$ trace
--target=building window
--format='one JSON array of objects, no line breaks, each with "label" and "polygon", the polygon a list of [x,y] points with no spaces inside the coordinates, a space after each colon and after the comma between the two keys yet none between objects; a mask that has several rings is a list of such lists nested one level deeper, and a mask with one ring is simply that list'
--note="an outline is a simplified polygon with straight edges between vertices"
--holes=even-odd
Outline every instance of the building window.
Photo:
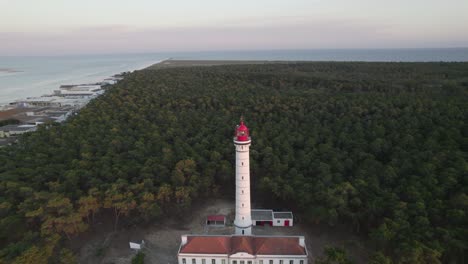
[{"label": "building window", "polygon": [[231,264],[237,264],[237,261],[235,260],[231,262],[233,263]]},{"label": "building window", "polygon": [[244,217],[242,217],[242,220],[244,220]]},{"label": "building window", "polygon": [[240,264],[245,264],[245,261],[242,261],[241,259]]},{"label": "building window", "polygon": [[182,263],[185,264],[186,264],[186,259],[184,258],[182,258]]},{"label": "building window", "polygon": [[202,259],[202,264],[206,264],[206,260],[204,259]]},{"label": "building window", "polygon": [[242,164],[241,162],[242,166],[244,165],[243,161]]},{"label": "building window", "polygon": [[222,259],[221,262],[222,264],[226,264],[226,260],[224,259]]},{"label": "building window", "polygon": [[244,190],[241,190],[242,194],[244,194]]},{"label": "building window", "polygon": [[304,264],[304,260],[300,260],[300,264]]},{"label": "building window", "polygon": [[244,204],[242,204],[242,207],[244,207]]},{"label": "building window", "polygon": [[280,223],[280,220],[277,220],[277,223]]},{"label": "building window", "polygon": [[283,264],[283,260],[281,260],[280,259],[279,264]]},{"label": "building window", "polygon": [[212,259],[211,262],[212,264],[216,264],[216,260],[214,259]]},{"label": "building window", "polygon": [[252,261],[249,261],[246,263],[251,264],[252,264]]},{"label": "building window", "polygon": [[294,260],[290,260],[289,263],[290,264],[294,264]]},{"label": "building window", "polygon": [[242,175],[242,180],[244,180],[244,177]]},{"label": "building window", "polygon": [[263,260],[259,260],[259,264],[263,264]]},{"label": "building window", "polygon": [[269,260],[269,264],[273,264],[273,260]]},{"label": "building window", "polygon": [[192,258],[192,264],[196,264],[196,259]]}]

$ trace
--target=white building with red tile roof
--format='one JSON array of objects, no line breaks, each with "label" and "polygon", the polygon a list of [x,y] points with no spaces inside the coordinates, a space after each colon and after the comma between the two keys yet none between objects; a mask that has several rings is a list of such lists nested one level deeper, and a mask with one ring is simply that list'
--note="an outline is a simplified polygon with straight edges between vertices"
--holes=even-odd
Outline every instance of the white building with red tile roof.
[{"label": "white building with red tile roof", "polygon": [[179,249],[178,260],[178,264],[307,264],[307,259],[308,255],[303,236],[250,236],[228,235],[184,235]]}]

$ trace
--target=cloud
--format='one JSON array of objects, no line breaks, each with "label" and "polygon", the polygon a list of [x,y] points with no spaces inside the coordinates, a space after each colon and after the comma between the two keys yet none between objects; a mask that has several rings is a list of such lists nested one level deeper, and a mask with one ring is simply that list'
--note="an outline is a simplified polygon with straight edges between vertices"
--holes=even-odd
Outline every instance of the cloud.
[{"label": "cloud", "polygon": [[277,18],[255,19],[242,23],[226,23],[220,26],[166,27],[140,28],[123,25],[113,25],[70,29],[52,33],[24,33],[20,32],[0,33],[0,54],[6,55],[21,54],[111,53],[128,52],[198,51],[221,50],[291,49],[336,48],[381,48],[404,47],[458,46],[468,46],[468,37],[458,34],[447,33],[441,38],[441,32],[416,32],[406,31],[398,26],[383,22],[373,22],[361,20],[329,20],[313,19],[305,17],[279,17]]}]

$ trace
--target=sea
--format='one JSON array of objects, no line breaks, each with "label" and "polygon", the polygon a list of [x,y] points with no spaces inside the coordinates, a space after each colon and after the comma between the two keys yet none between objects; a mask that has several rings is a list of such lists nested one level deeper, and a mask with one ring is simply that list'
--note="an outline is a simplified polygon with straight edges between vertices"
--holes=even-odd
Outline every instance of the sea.
[{"label": "sea", "polygon": [[62,84],[77,84],[98,82],[115,74],[142,69],[166,59],[209,60],[280,60],[303,61],[371,61],[394,62],[468,62],[468,48],[439,48],[437,49],[325,49],[303,50],[273,50],[251,51],[215,51],[193,52],[170,52],[130,54],[104,54],[57,56],[0,56],[0,107],[16,100],[53,93]]}]

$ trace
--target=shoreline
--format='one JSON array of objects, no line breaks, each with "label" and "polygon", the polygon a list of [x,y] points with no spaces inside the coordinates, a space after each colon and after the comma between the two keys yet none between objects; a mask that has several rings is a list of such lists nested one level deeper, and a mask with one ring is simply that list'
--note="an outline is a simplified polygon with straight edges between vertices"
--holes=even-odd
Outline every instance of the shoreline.
[{"label": "shoreline", "polygon": [[[120,72],[115,72],[109,75],[104,74],[99,77],[91,77],[85,80],[87,78],[82,78],[76,77],[76,79],[81,79],[81,81],[75,81],[74,83],[64,82],[54,87],[50,87],[50,90],[44,94],[35,96],[35,95],[24,97],[19,97],[15,99],[11,99],[7,101],[0,102],[0,111],[5,111],[14,108],[15,103],[27,100],[31,98],[45,98],[53,96],[54,91],[63,85],[93,85],[105,82],[105,80],[120,75],[124,73],[142,70],[165,61],[168,59],[163,59],[155,62],[144,62],[140,64]],[[17,73],[21,73],[25,71],[16,70],[12,68],[0,68],[0,73],[8,74]],[[38,84],[32,84],[29,86],[34,86]]]}]

